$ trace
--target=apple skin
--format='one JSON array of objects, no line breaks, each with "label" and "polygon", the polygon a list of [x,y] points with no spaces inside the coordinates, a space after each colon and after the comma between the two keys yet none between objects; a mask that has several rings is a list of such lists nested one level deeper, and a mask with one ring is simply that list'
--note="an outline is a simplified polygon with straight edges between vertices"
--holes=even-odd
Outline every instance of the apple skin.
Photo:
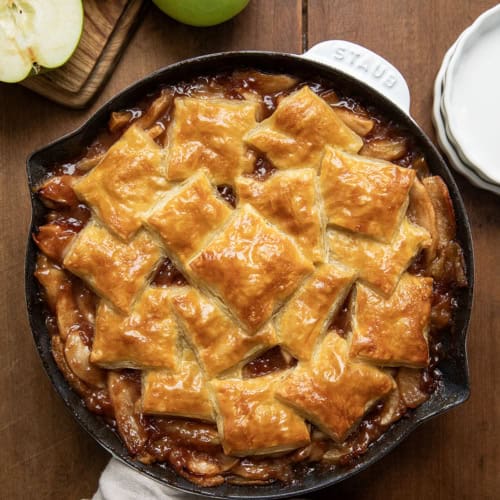
[{"label": "apple skin", "polygon": [[240,13],[248,4],[250,0],[153,0],[153,3],[165,13],[174,19],[185,24],[198,27],[204,27],[217,25],[230,19]]}]

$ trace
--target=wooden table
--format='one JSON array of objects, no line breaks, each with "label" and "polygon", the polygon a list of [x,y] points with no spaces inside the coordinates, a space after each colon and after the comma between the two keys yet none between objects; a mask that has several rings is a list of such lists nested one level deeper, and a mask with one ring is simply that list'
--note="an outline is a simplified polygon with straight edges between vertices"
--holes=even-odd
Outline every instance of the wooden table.
[{"label": "wooden table", "polygon": [[[345,39],[362,44],[379,53],[397,66],[408,80],[412,96],[412,114],[430,136],[434,136],[431,124],[432,85],[444,53],[463,29],[483,11],[495,3],[491,0],[359,0],[352,2],[337,0],[252,0],[250,6],[236,19],[215,28],[197,29],[177,24],[151,6],[102,95],[90,110],[72,111],[58,106],[19,86],[0,85],[0,211],[1,225],[0,270],[2,279],[0,373],[0,497],[8,499],[78,499],[91,496],[95,489],[99,475],[109,457],[71,418],[50,385],[35,351],[26,319],[23,285],[23,258],[30,213],[25,173],[25,160],[28,153],[78,126],[106,100],[129,84],[158,68],[179,60],[204,53],[243,49],[261,49],[299,53],[323,39]],[[474,233],[477,271],[475,305],[469,337],[472,396],[466,404],[422,426],[390,455],[368,470],[315,498],[417,499],[498,498],[500,487],[500,414],[499,385],[500,334],[498,330],[500,301],[500,198],[471,186],[461,175],[455,174],[468,209]]]}]

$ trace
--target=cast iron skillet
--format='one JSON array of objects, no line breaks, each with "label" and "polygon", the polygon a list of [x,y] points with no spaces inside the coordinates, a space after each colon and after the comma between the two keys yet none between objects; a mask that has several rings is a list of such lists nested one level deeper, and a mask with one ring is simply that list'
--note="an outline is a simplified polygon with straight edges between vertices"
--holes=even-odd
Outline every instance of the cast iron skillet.
[{"label": "cast iron skillet", "polygon": [[[214,54],[187,60],[162,69],[141,80],[114,97],[94,114],[81,128],[35,152],[27,160],[27,171],[32,203],[32,220],[26,253],[25,280],[27,307],[31,328],[38,351],[52,384],[80,425],[102,446],[116,457],[142,473],[174,488],[215,498],[283,498],[311,492],[334,484],[356,474],[384,456],[423,422],[464,402],[470,395],[466,347],[466,336],[472,305],[474,270],[471,230],[462,199],[454,180],[439,153],[415,122],[390,101],[366,85],[328,66],[288,54],[264,52],[234,52]],[[355,466],[330,471],[314,469],[297,482],[287,486],[279,483],[261,486],[237,486],[229,484],[211,488],[197,486],[180,477],[167,465],[145,465],[130,459],[127,450],[115,433],[101,418],[88,411],[58,369],[51,355],[49,334],[45,325],[44,305],[40,299],[39,286],[34,276],[37,249],[30,235],[43,223],[46,210],[32,189],[43,179],[51,165],[74,157],[93,140],[97,131],[106,126],[110,112],[130,107],[162,84],[173,84],[199,76],[238,69],[251,68],[271,72],[288,73],[307,80],[313,80],[318,77],[331,81],[332,86],[368,105],[372,105],[385,116],[396,121],[414,137],[417,146],[424,153],[432,173],[440,175],[447,185],[454,205],[457,223],[457,238],[464,252],[469,287],[458,291],[454,334],[444,341],[446,354],[439,365],[442,375],[442,384],[429,400],[394,425],[360,457]]]}]

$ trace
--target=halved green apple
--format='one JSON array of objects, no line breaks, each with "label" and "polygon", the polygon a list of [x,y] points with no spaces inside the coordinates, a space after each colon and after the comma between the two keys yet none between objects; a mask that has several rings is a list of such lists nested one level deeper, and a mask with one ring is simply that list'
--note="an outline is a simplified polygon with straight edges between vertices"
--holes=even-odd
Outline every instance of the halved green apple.
[{"label": "halved green apple", "polygon": [[0,81],[7,82],[19,82],[34,72],[38,72],[44,68],[52,69],[63,65],[70,57],[78,45],[83,28],[83,8],[81,0],[0,0]]}]

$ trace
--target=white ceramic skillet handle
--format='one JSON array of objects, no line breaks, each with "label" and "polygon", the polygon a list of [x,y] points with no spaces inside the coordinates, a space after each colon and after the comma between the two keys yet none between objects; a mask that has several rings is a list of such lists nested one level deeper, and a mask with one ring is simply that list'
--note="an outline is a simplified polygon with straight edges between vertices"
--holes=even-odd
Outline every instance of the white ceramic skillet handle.
[{"label": "white ceramic skillet handle", "polygon": [[410,95],[408,86],[402,74],[390,63],[380,56],[366,48],[351,42],[339,40],[323,41],[314,46],[302,55],[302,57],[329,65],[369,85],[377,91],[382,94],[393,102],[406,113],[409,114],[410,108]]}]

